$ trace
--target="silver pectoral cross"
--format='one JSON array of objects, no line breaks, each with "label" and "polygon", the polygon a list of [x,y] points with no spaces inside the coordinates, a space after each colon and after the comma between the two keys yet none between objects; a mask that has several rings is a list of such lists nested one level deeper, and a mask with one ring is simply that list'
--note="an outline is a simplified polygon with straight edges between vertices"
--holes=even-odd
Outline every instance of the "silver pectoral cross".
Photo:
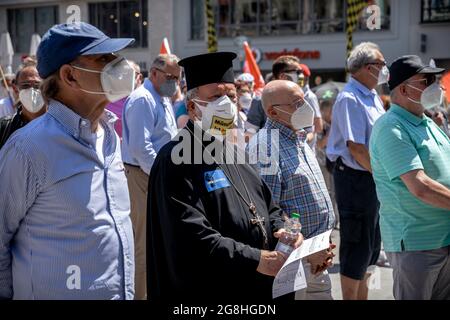
[{"label": "silver pectoral cross", "polygon": [[264,223],[265,219],[265,218],[260,216],[257,214],[256,213],[255,218],[250,219],[251,223],[253,224],[257,224],[262,225]]}]

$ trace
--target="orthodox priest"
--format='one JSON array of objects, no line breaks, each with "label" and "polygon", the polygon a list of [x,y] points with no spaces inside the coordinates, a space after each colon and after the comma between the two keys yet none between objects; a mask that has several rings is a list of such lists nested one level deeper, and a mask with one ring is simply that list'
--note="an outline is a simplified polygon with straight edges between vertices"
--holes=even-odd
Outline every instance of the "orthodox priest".
[{"label": "orthodox priest", "polygon": [[[150,173],[148,199],[148,235],[147,258],[149,299],[166,299],[216,301],[221,299],[234,300],[258,301],[271,299],[273,278],[288,257],[274,250],[277,239],[284,233],[281,209],[274,205],[270,191],[253,166],[244,161],[232,161],[239,152],[237,147],[229,148],[225,138],[227,132],[235,126],[238,112],[236,105],[237,98],[232,63],[237,54],[229,52],[217,52],[188,57],[178,63],[184,68],[187,85],[187,107],[190,119],[185,128],[170,142],[160,150]],[[294,247],[300,246],[302,239],[301,234],[293,243]]]}]

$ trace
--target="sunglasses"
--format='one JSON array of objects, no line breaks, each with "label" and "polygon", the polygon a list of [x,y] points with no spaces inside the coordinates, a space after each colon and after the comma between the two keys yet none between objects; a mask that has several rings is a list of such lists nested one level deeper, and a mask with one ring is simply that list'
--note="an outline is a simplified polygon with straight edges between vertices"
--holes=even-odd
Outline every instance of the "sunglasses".
[{"label": "sunglasses", "polygon": [[294,73],[294,71],[297,75],[301,75],[302,73],[302,71],[297,69],[293,69],[295,70],[286,70],[282,72],[285,73]]}]

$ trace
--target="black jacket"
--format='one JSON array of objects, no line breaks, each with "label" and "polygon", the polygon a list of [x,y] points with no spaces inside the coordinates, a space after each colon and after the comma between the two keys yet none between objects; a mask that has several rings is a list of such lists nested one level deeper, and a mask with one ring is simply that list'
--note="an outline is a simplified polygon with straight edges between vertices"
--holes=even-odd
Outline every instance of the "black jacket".
[{"label": "black jacket", "polygon": [[13,116],[9,116],[1,118],[0,119],[0,150],[11,135],[17,130],[21,128],[27,124],[27,121],[23,120],[21,116],[21,106],[19,106],[18,111]]},{"label": "black jacket", "polygon": [[[247,205],[239,196],[234,187],[217,179],[217,185],[210,183],[214,172],[222,175],[222,180],[226,180],[223,171],[238,188],[241,194],[246,195],[242,182],[238,178],[238,170],[244,181],[260,215],[265,218],[265,228],[268,235],[269,250],[273,250],[277,242],[271,234],[283,225],[280,208],[273,203],[270,190],[253,167],[247,164],[227,164],[219,166],[215,164],[206,164],[203,160],[198,164],[176,164],[172,162],[172,151],[182,144],[174,139],[160,150],[151,170],[148,196],[147,245],[147,264],[148,284],[151,299],[176,300],[206,300],[223,301],[223,297],[229,300],[262,301],[271,299],[273,278],[260,274],[256,271],[263,246],[263,234],[257,226],[250,223],[252,216]],[[194,161],[195,153],[202,153],[206,147],[195,141],[190,133],[191,142],[183,153],[190,151],[189,159]],[[187,126],[192,132],[194,124],[190,121]]]}]

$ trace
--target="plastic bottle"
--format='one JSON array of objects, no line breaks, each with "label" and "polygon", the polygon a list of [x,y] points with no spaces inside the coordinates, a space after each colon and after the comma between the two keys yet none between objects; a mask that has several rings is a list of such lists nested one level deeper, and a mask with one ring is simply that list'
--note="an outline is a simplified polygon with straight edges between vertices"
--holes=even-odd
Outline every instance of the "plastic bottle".
[{"label": "plastic bottle", "polygon": [[298,235],[301,231],[301,224],[299,220],[299,213],[292,213],[290,218],[286,219],[284,224],[284,228],[286,232],[285,235],[280,238],[276,246],[275,251],[279,251],[284,253],[288,255],[294,250],[293,245]]}]

